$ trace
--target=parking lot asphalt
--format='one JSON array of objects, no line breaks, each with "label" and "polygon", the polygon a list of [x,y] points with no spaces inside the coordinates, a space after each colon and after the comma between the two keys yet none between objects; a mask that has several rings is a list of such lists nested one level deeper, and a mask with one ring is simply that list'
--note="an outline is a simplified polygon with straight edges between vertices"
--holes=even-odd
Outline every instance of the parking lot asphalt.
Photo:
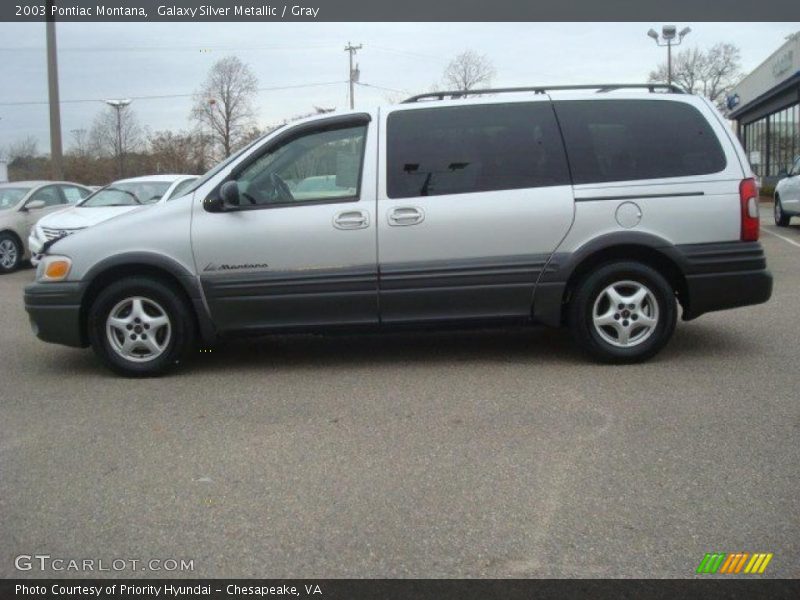
[{"label": "parking lot asphalt", "polygon": [[[764,224],[762,238],[775,279],[773,299],[764,305],[707,315],[692,323],[680,323],[668,348],[648,364],[614,367],[591,364],[574,348],[565,332],[545,329],[330,337],[278,337],[224,344],[166,378],[135,381],[117,378],[102,368],[91,352],[44,344],[33,337],[22,304],[22,286],[34,277],[30,268],[0,279],[0,577],[83,576],[308,577],[691,577],[706,552],[774,552],[765,576],[800,577],[800,318],[800,218],[787,230]],[[13,559],[28,553],[67,559],[193,560],[194,571],[170,573],[125,569],[120,572],[17,571]]]}]

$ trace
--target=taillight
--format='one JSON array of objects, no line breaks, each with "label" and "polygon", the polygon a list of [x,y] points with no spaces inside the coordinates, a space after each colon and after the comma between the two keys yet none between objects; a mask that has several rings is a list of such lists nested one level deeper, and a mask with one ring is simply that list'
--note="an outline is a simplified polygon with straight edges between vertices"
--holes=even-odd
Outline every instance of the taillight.
[{"label": "taillight", "polygon": [[749,178],[741,181],[740,186],[741,229],[740,241],[757,241],[759,238],[759,216],[758,189],[754,178]]}]

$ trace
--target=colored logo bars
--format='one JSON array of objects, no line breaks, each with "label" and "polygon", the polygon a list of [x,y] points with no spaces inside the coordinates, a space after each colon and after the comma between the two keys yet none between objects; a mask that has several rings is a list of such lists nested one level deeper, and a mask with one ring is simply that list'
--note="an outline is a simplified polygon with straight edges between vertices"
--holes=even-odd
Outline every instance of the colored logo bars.
[{"label": "colored logo bars", "polygon": [[703,559],[697,568],[696,573],[701,574],[737,574],[741,573],[746,574],[762,574],[766,571],[767,566],[773,557],[773,553],[755,553],[751,554],[746,552],[734,553],[718,553],[706,553]]}]

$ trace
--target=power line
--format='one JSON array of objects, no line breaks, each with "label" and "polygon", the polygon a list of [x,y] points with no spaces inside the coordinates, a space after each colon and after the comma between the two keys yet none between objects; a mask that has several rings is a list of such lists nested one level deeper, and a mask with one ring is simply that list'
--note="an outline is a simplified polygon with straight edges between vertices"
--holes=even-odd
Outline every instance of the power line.
[{"label": "power line", "polygon": [[[297,51],[306,49],[337,48],[332,44],[305,44],[301,46],[201,46],[197,45],[189,46],[117,46],[113,47],[105,46],[85,46],[59,47],[59,53],[68,52],[148,52],[181,51],[201,52],[216,51]],[[38,46],[30,46],[26,47],[0,47],[0,52],[12,52],[29,51],[42,52],[46,48]]]},{"label": "power line", "polygon": [[[293,85],[258,88],[256,92],[277,91],[295,89],[333,85],[340,85],[348,81],[339,80],[335,81]],[[193,97],[196,93],[185,93],[181,94],[148,95],[144,96],[130,96],[130,100],[151,100]],[[24,101],[0,102],[0,106],[16,106],[39,105],[47,105],[49,101],[44,100],[40,101]],[[77,99],[61,100],[59,104],[85,103],[104,102],[104,98],[93,98],[91,99]]]},{"label": "power line", "polygon": [[382,46],[370,45],[370,49],[375,49],[383,52],[387,52],[393,54],[403,55],[414,58],[423,58],[436,60],[444,62],[447,60],[440,56],[436,56],[424,54],[416,52],[396,49]]},{"label": "power line", "polygon": [[355,82],[357,85],[365,87],[378,89],[380,90],[398,93],[407,94],[412,94],[406,90],[395,89],[377,85],[360,82]]}]

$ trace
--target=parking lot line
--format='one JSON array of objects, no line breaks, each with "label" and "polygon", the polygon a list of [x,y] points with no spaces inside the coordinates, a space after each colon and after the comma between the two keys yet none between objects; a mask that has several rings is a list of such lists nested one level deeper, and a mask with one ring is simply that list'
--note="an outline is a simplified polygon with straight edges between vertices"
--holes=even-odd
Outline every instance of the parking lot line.
[{"label": "parking lot line", "polygon": [[800,247],[800,243],[793,240],[763,227],[762,226],[761,231],[765,232],[786,242],[797,247]]}]

